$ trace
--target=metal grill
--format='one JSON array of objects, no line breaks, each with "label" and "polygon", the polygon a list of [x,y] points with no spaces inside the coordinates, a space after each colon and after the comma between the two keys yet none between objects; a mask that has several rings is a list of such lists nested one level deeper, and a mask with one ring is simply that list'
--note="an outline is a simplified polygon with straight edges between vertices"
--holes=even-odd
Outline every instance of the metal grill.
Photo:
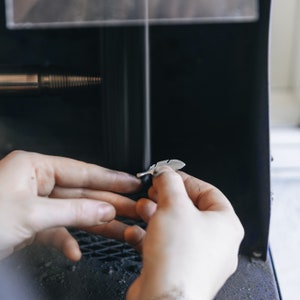
[{"label": "metal grill", "polygon": [[87,259],[91,258],[106,261],[110,261],[114,260],[127,259],[136,261],[140,261],[140,254],[127,244],[122,242],[111,239],[104,238],[99,236],[88,234],[85,232],[79,231],[73,234],[77,240],[80,246],[81,250],[83,254]]},{"label": "metal grill", "polygon": [[[92,234],[82,231],[71,231],[72,235],[75,237],[79,244],[83,255],[87,260],[94,259],[107,262],[112,261],[120,261],[124,262],[126,260],[136,262],[141,262],[141,256],[138,252],[125,242],[118,241],[111,239],[105,238],[99,235]],[[139,226],[145,228],[145,224],[142,222],[135,222],[131,220],[121,219],[125,224],[132,225],[134,224]]]}]

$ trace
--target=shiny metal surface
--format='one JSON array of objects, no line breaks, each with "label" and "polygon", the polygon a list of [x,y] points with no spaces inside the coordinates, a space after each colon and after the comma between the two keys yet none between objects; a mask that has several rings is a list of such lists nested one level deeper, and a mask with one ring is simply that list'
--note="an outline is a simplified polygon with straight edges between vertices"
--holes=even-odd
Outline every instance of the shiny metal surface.
[{"label": "shiny metal surface", "polygon": [[37,74],[0,74],[0,91],[15,91],[26,90],[30,90],[39,89],[38,76]]},{"label": "shiny metal surface", "polygon": [[171,168],[176,171],[182,169],[186,165],[183,161],[176,159],[168,159],[166,160],[160,161],[150,166],[150,167],[147,171],[138,173],[135,175],[139,178],[140,178],[147,175],[153,175],[154,173],[157,169],[159,167],[167,166]]},{"label": "shiny metal surface", "polygon": [[258,19],[258,4],[257,0],[152,0],[125,0],[121,1],[117,0],[41,0],[6,0],[6,6],[7,26],[11,28],[60,27],[80,27],[87,26],[137,24],[142,24],[148,20],[150,24],[165,23],[177,23],[210,22],[228,22],[237,21],[241,22],[254,21]]},{"label": "shiny metal surface", "polygon": [[82,87],[86,87],[95,86],[101,84],[102,79],[98,76],[92,76],[76,74],[72,74],[52,73],[48,72],[44,73],[36,72],[25,72],[11,73],[0,73],[0,92],[15,92],[30,91],[47,90],[66,89]]}]

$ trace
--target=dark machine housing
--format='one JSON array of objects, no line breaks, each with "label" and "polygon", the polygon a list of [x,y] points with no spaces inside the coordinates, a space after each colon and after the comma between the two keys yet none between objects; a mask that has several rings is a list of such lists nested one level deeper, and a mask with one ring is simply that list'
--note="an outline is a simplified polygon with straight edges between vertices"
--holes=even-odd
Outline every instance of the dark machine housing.
[{"label": "dark machine housing", "polygon": [[[28,14],[32,19],[22,22],[22,16],[15,22],[6,15],[9,22],[0,24],[0,66],[58,68],[100,75],[103,79],[100,86],[73,90],[65,90],[34,93],[1,93],[0,110],[0,124],[1,134],[0,153],[2,157],[14,149],[20,149],[54,155],[62,155],[134,173],[145,170],[152,163],[169,158],[178,158],[186,163],[185,171],[213,184],[222,190],[232,203],[245,228],[245,237],[240,252],[240,260],[238,270],[215,298],[220,299],[280,299],[268,244],[270,213],[270,173],[268,85],[268,45],[270,1],[257,1],[257,15],[251,18],[224,19],[224,21],[170,22],[139,21],[128,24],[99,24],[94,21],[52,23],[51,18],[44,23],[39,19],[35,22],[34,16],[39,16],[33,6]],[[32,283],[25,288],[24,294],[48,295],[52,299],[123,299],[129,284],[140,274],[141,256],[123,243],[72,230],[79,241],[84,255],[82,261],[77,264],[69,262],[52,250],[39,247],[31,247],[17,254],[11,263],[20,267]],[[1,7],[2,21],[7,8],[12,9],[9,3],[20,2],[11,0]]]}]

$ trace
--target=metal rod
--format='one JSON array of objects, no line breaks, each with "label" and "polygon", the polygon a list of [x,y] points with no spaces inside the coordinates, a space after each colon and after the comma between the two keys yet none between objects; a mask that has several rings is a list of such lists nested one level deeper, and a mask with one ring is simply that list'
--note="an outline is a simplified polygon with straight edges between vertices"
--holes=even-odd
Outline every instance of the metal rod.
[{"label": "metal rod", "polygon": [[100,85],[102,81],[101,77],[97,76],[77,74],[72,73],[52,72],[7,72],[1,73],[1,67],[0,70],[0,92],[20,92],[33,91],[52,90],[73,89],[71,88],[89,87],[96,86]]}]

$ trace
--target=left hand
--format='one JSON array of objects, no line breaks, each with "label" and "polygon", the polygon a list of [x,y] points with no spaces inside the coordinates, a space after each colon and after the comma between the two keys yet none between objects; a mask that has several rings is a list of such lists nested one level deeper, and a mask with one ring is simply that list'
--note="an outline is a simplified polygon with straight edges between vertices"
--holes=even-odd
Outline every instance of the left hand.
[{"label": "left hand", "polygon": [[135,210],[135,202],[126,197],[115,193],[129,193],[136,192],[141,186],[140,181],[133,176],[125,173],[111,170],[94,165],[62,157],[49,156],[21,151],[14,151],[0,161],[0,259],[5,257],[17,250],[35,241],[54,246],[65,254],[69,259],[76,261],[80,259],[81,253],[77,242],[70,234],[64,226],[86,228],[109,237],[122,239],[126,225],[113,220],[116,214],[131,218],[137,218]]}]

